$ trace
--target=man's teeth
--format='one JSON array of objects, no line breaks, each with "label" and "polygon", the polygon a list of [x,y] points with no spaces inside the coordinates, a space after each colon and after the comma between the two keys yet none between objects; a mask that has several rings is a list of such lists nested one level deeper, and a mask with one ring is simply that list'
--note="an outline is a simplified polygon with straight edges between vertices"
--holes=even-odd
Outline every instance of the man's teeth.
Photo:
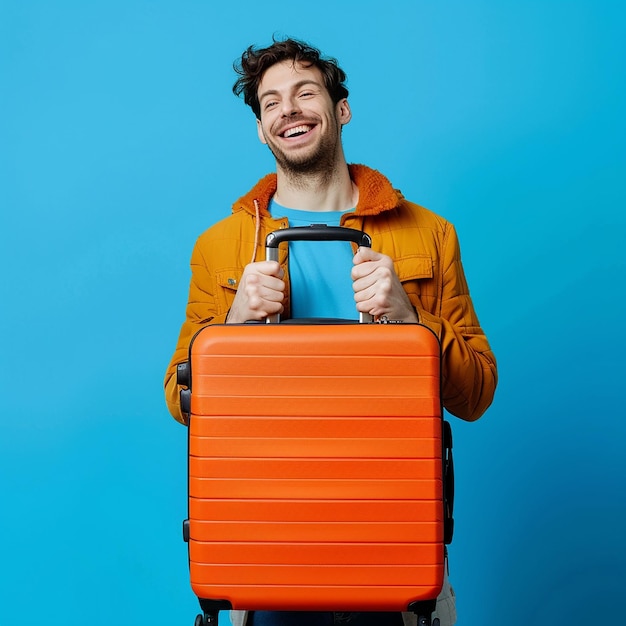
[{"label": "man's teeth", "polygon": [[296,127],[289,129],[284,132],[284,137],[287,138],[291,137],[295,135],[303,134],[309,131],[311,127],[307,125],[301,125]]}]

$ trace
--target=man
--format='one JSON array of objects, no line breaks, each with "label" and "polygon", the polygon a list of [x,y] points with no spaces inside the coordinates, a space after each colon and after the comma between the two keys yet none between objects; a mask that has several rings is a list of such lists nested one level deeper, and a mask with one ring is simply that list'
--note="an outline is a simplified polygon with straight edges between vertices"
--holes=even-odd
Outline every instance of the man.
[{"label": "man", "polygon": [[[496,362],[473,308],[462,267],[455,230],[446,220],[405,199],[382,174],[365,166],[347,164],[341,140],[342,129],[351,119],[346,77],[335,60],[322,57],[317,49],[289,38],[261,49],[247,48],[236,70],[240,76],[232,89],[255,111],[259,140],[268,146],[276,160],[276,172],[262,179],[233,205],[232,214],[199,236],[191,258],[192,276],[186,318],[165,379],[166,400],[173,417],[182,422],[175,366],[188,358],[189,341],[206,324],[241,323],[279,313],[284,317],[356,317],[358,312],[370,313],[374,318],[423,323],[436,333],[442,345],[442,396],[445,409],[464,420],[477,420],[491,404],[497,380]],[[345,242],[327,243],[322,255],[308,250],[306,243],[290,244],[288,264],[261,260],[266,234],[277,229],[314,222],[341,225],[366,231],[372,238],[372,247],[354,250]],[[251,626],[325,624],[348,619],[350,626],[415,624],[413,614],[303,614],[259,612],[247,616],[233,612],[233,623]],[[443,626],[455,623],[454,595],[446,577],[435,615]]]}]

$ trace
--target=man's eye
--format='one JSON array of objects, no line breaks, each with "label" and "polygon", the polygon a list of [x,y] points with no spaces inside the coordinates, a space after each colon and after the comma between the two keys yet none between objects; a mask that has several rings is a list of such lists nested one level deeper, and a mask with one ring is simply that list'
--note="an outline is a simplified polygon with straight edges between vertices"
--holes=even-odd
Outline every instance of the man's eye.
[{"label": "man's eye", "polygon": [[271,108],[277,105],[277,102],[275,101],[269,101],[265,104],[264,108],[267,109]]}]

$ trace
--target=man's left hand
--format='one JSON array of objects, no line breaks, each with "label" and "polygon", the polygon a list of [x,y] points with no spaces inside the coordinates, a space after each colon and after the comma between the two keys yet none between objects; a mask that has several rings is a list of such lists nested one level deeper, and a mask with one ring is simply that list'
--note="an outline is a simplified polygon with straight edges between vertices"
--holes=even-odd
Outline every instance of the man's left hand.
[{"label": "man's left hand", "polygon": [[418,322],[417,315],[407,296],[395,271],[392,259],[367,247],[360,247],[353,259],[354,266],[351,273],[357,306],[359,312],[369,313],[378,319],[384,316],[393,321]]}]

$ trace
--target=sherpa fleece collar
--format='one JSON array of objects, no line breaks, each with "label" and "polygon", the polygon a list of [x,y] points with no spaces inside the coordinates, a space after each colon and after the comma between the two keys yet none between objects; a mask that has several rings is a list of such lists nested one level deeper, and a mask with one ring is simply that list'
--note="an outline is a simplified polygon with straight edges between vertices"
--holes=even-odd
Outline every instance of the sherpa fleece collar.
[{"label": "sherpa fleece collar", "polygon": [[[402,194],[394,188],[386,177],[376,170],[360,164],[348,164],[350,176],[359,189],[359,200],[355,211],[356,215],[375,215],[387,210],[395,208],[402,198]],[[233,204],[233,212],[244,210],[255,215],[255,199],[258,203],[260,215],[267,217],[270,215],[268,209],[270,201],[277,189],[277,176],[274,172],[260,179],[250,191]]]}]

